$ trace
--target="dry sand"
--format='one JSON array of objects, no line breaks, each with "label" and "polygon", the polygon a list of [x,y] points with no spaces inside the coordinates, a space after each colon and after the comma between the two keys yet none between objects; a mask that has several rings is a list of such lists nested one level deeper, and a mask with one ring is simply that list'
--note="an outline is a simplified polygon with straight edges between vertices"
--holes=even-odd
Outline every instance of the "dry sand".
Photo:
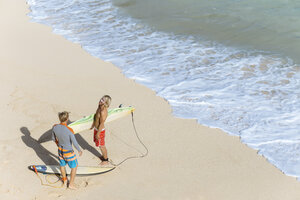
[{"label": "dry sand", "polygon": [[[300,199],[300,184],[295,178],[286,176],[255,151],[240,142],[239,138],[231,136],[217,129],[208,128],[197,124],[195,120],[178,119],[173,116],[171,108],[165,100],[156,96],[155,92],[124,77],[120,70],[111,64],[91,56],[78,45],[70,42],[60,36],[53,34],[50,27],[30,22],[26,15],[29,11],[25,0],[0,0],[0,97],[0,121],[1,125],[0,152],[0,199],[80,199],[131,200],[135,199],[148,200],[170,199],[175,200],[197,199],[202,200],[281,200]],[[110,94],[113,99],[111,107],[116,107],[120,104],[136,106],[135,119],[136,127],[141,138],[149,149],[149,155],[145,158],[128,160],[116,169],[106,174],[76,178],[79,189],[75,191],[42,186],[38,177],[26,167],[33,164],[57,164],[55,144],[49,140],[49,131],[53,124],[57,123],[57,113],[64,110],[71,111],[71,121],[95,111],[99,98],[104,94]],[[130,116],[107,124],[107,146],[110,158],[117,163],[129,156],[134,156],[145,151],[134,135]],[[76,137],[84,150],[83,156],[79,158],[79,165],[95,166],[99,165],[98,150],[93,145],[91,132],[87,131]],[[46,176],[41,175],[43,182]]]}]

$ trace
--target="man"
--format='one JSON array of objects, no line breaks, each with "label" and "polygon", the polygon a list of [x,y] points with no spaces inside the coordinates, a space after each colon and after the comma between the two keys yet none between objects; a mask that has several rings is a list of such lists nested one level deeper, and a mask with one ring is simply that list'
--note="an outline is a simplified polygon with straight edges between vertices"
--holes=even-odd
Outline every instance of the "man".
[{"label": "man", "polygon": [[107,150],[105,144],[105,128],[104,124],[106,119],[108,115],[108,108],[110,105],[111,101],[111,97],[108,95],[104,95],[100,100],[98,106],[98,107],[94,116],[93,125],[92,123],[91,129],[95,128],[94,129],[94,141],[96,146],[99,147],[102,154],[102,158],[99,158],[102,160],[101,165],[105,165],[108,164],[108,159]]},{"label": "man", "polygon": [[82,154],[82,152],[74,135],[74,134],[73,130],[69,127],[68,128],[67,123],[69,119],[69,113],[65,111],[64,112],[60,112],[58,115],[61,123],[53,126],[52,133],[52,140],[57,144],[58,148],[58,154],[60,165],[60,169],[62,177],[62,180],[65,185],[67,184],[67,181],[65,165],[68,164],[68,165],[71,169],[71,174],[70,181],[68,187],[70,189],[77,189],[74,184],[74,182],[78,165],[78,161],[77,160],[76,155],[73,150],[72,145],[73,144],[78,151],[80,157]]}]

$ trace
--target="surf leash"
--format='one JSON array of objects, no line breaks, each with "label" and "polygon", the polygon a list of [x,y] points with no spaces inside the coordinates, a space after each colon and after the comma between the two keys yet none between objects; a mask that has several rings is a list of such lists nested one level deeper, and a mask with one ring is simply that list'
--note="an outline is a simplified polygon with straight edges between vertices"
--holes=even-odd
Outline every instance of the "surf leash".
[{"label": "surf leash", "polygon": [[109,163],[114,166],[116,167],[119,166],[126,161],[130,159],[142,158],[147,156],[149,151],[145,144],[144,144],[140,138],[138,133],[137,132],[134,120],[133,111],[131,113],[132,122],[135,134],[141,145],[145,148],[146,152],[145,153],[141,153],[141,151],[139,156],[131,156],[124,159],[124,160],[117,164],[113,163],[113,161],[109,159]]},{"label": "surf leash", "polygon": [[49,184],[42,183],[44,182],[42,180],[38,173],[37,169],[36,169],[35,165],[32,165],[32,167],[34,171],[39,179],[41,183],[41,185],[47,186],[55,188],[62,188],[64,185],[63,181],[61,186],[50,185],[50,184],[54,184],[61,180],[62,179],[58,179],[58,180],[54,182],[50,182],[48,179],[48,176],[50,175],[46,175],[46,180]]}]

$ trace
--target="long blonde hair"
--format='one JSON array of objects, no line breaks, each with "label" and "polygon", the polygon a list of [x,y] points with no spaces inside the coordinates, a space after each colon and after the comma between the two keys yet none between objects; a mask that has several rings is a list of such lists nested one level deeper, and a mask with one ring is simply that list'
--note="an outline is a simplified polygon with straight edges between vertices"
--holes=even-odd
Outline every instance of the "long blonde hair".
[{"label": "long blonde hair", "polygon": [[111,97],[109,95],[105,95],[99,100],[104,99],[104,105],[108,108],[110,106],[112,98],[111,100]]}]

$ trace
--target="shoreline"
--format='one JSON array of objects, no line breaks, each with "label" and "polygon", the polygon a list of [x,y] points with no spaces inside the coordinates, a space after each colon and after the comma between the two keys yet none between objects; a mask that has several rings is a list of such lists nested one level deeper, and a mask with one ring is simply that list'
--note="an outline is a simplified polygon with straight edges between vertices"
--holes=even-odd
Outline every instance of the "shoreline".
[{"label": "shoreline", "polygon": [[[297,91],[300,86],[297,82],[297,69],[289,59],[285,59],[265,54],[259,51],[250,51],[243,49],[237,49],[219,44],[208,44],[193,37],[180,36],[150,28],[144,20],[137,20],[122,12],[122,8],[114,5],[111,0],[103,2],[98,6],[92,7],[96,2],[70,2],[67,9],[52,10],[56,5],[55,1],[51,2],[45,2],[37,0],[38,4],[28,2],[32,11],[28,14],[32,21],[50,26],[54,34],[61,35],[72,42],[77,43],[90,54],[112,63],[122,70],[123,75],[155,91],[156,95],[165,98],[169,101],[175,116],[182,118],[196,118],[199,124],[214,128],[219,128],[225,132],[239,136],[242,142],[257,150],[284,173],[299,177],[300,173],[296,168],[299,159],[295,153],[300,150],[294,142],[287,138],[294,138],[298,126],[294,126],[295,112],[289,112],[290,109],[296,110],[300,107],[300,103],[293,103],[297,98]],[[68,16],[77,13],[75,17],[69,18]],[[113,20],[105,20],[108,15]],[[87,6],[76,6],[79,3]],[[278,143],[279,138],[283,142]]]},{"label": "shoreline", "polygon": [[[98,199],[100,191],[102,198],[111,199],[228,199],[298,199],[300,192],[300,184],[295,178],[286,176],[255,151],[240,142],[238,137],[229,135],[221,130],[202,126],[192,119],[182,119],[174,117],[170,105],[163,98],[156,96],[155,92],[125,77],[117,67],[90,55],[77,44],[72,43],[61,36],[53,34],[51,28],[44,25],[33,23],[26,15],[29,11],[26,1],[8,0],[0,0],[0,25],[5,28],[0,34],[1,45],[0,49],[1,85],[1,102],[0,106],[2,127],[0,145],[2,159],[0,169],[10,170],[0,176],[0,199],[51,199],[56,198],[69,199],[75,196],[79,199]],[[72,121],[93,112],[96,108],[98,100],[104,94],[110,94],[113,98],[111,108],[117,107],[121,103],[134,106],[136,127],[142,140],[150,150],[147,157],[126,162],[111,172],[99,176],[77,177],[75,181],[80,187],[77,191],[50,188],[41,185],[35,174],[27,169],[27,165],[55,163],[56,147],[52,142],[38,143],[38,139],[47,133],[57,121],[57,112],[64,110],[70,111]],[[138,155],[136,150],[143,151],[133,132],[130,116],[105,125],[108,129],[107,144],[110,158],[117,163],[128,156]],[[83,156],[79,158],[79,165],[97,166],[99,162],[92,142],[91,133],[87,131],[81,134],[79,143],[84,149]]]}]

